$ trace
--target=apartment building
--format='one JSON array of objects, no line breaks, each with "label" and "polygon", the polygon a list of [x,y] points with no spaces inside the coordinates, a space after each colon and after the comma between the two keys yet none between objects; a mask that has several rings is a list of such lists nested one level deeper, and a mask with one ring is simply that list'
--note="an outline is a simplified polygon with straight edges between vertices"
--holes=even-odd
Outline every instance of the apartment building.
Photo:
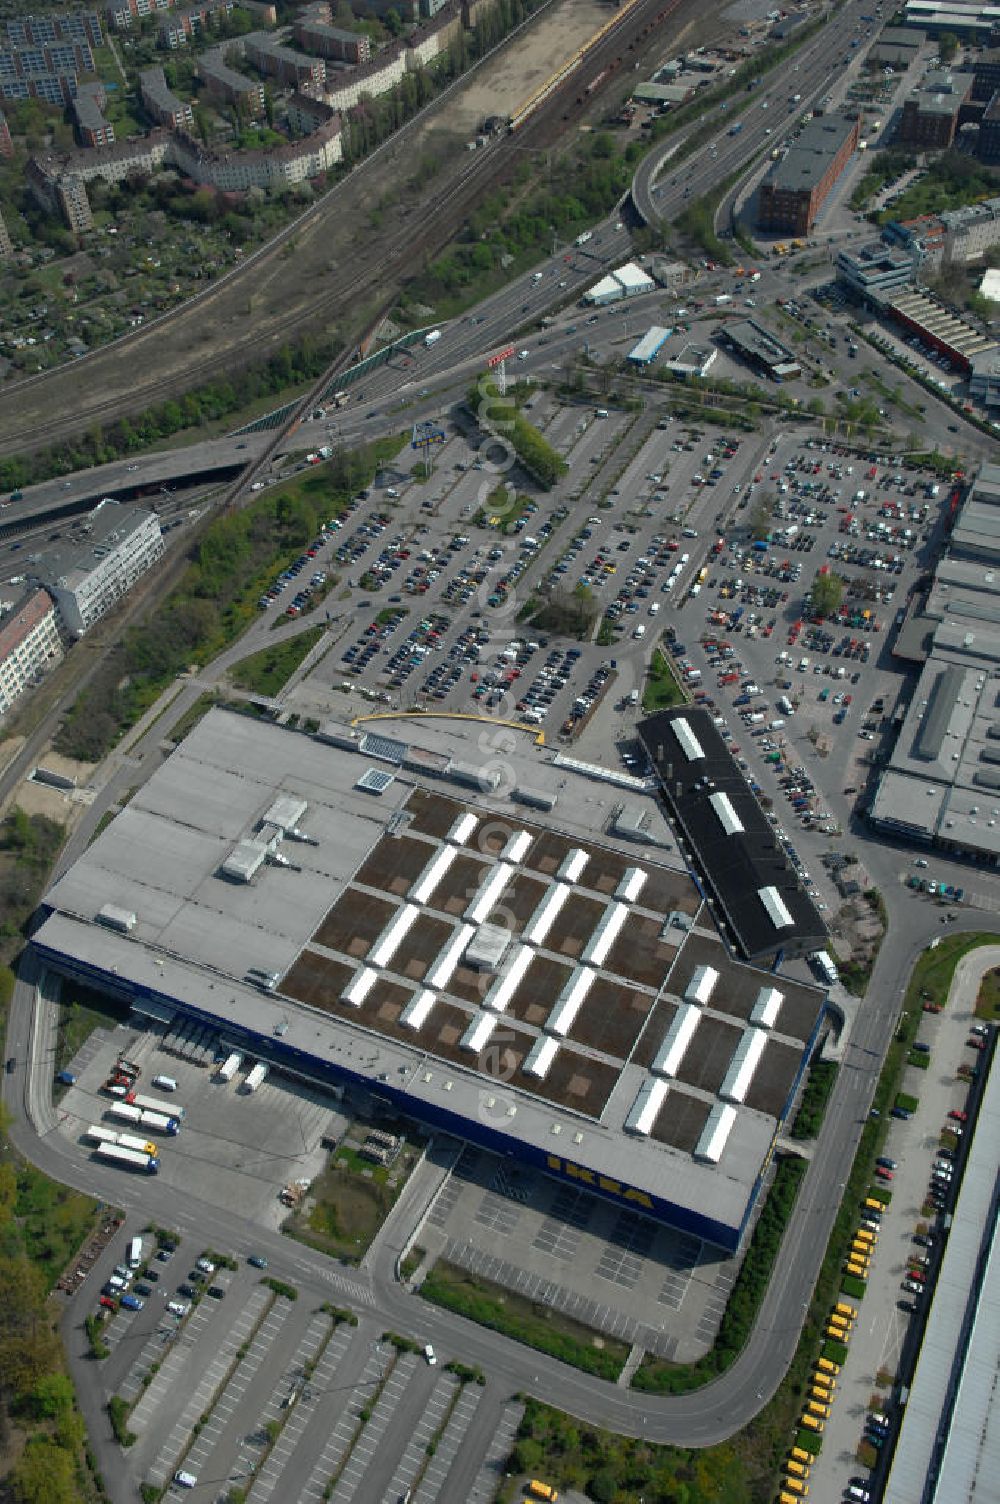
[{"label": "apartment building", "polygon": [[221,45],[201,55],[197,62],[197,70],[207,92],[211,97],[224,103],[243,106],[254,119],[263,114],[265,106],[265,93],[263,84],[240,73],[229,66],[224,55],[224,49]]},{"label": "apartment building", "polygon": [[247,61],[264,75],[275,78],[284,86],[299,89],[309,84],[321,87],[325,83],[326,72],[325,63],[320,59],[310,57],[284,46],[267,33],[257,32],[249,34],[242,39],[241,45]]},{"label": "apartment building", "polygon": [[32,588],[15,601],[0,617],[0,714],[5,714],[16,699],[63,655],[63,645],[59,630],[56,608],[52,597],[42,588]]},{"label": "apartment building", "polygon": [[175,0],[111,0],[105,11],[106,20],[109,28],[118,31],[129,30],[136,21],[140,21],[149,16],[175,8]]},{"label": "apartment building", "polygon": [[942,212],[939,216],[945,230],[945,257],[951,261],[965,263],[981,259],[989,249],[1000,243],[1000,197],[995,197],[977,204]]},{"label": "apartment building", "polygon": [[313,19],[300,19],[295,25],[294,36],[297,43],[307,51],[327,59],[359,65],[368,61],[372,56],[370,40],[367,35],[344,30]]},{"label": "apartment building", "polygon": [[72,638],[80,637],[119,602],[141,577],[163,554],[164,543],[157,514],[139,507],[124,506],[106,497],[73,532],[67,543],[42,554],[33,569],[35,580],[46,587],[56,603],[64,630]]},{"label": "apartment building", "polygon": [[72,107],[78,138],[84,147],[94,148],[112,145],[115,140],[114,125],[106,119],[103,113],[107,98],[103,83],[97,82],[79,85]]},{"label": "apartment building", "polygon": [[64,41],[89,43],[93,48],[103,45],[103,31],[98,12],[74,11],[68,14],[50,13],[42,15],[29,15],[15,19],[7,19],[4,24],[4,44],[15,50],[26,47]]},{"label": "apartment building", "polygon": [[189,40],[202,32],[210,18],[214,16],[228,16],[234,10],[235,0],[203,0],[203,3],[168,12],[160,24],[157,36],[158,46],[172,51],[180,46],[186,45]]},{"label": "apartment building", "polygon": [[178,98],[169,87],[162,68],[157,67],[140,72],[140,95],[144,108],[156,123],[170,130],[189,130],[193,125],[193,114],[191,105]]}]

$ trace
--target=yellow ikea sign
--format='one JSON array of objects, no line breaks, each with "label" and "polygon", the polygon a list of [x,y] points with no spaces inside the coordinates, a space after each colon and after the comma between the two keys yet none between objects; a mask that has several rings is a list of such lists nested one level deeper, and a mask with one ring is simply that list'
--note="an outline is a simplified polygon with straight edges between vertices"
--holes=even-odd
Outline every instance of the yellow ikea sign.
[{"label": "yellow ikea sign", "polygon": [[653,1199],[646,1193],[599,1174],[594,1171],[550,1154],[546,1157],[549,1170],[566,1176],[607,1194],[619,1197],[627,1202],[640,1206],[648,1210],[653,1210]]}]

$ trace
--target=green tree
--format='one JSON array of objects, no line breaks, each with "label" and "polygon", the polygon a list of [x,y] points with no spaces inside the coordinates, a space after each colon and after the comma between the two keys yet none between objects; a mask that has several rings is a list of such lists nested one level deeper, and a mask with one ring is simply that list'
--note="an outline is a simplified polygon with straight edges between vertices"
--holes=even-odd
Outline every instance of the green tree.
[{"label": "green tree", "polygon": [[36,1419],[58,1420],[68,1412],[72,1412],[74,1405],[74,1392],[71,1380],[64,1373],[54,1373],[45,1375],[39,1379],[27,1397],[27,1406]]},{"label": "green tree", "polygon": [[815,614],[821,618],[826,618],[835,612],[842,603],[844,592],[844,580],[836,574],[818,572],[813,582],[811,593],[812,608]]},{"label": "green tree", "polygon": [[619,1485],[616,1473],[609,1467],[605,1467],[592,1475],[587,1484],[587,1492],[590,1498],[598,1504],[613,1504],[617,1498]]},{"label": "green tree", "polygon": [[750,513],[750,536],[755,541],[765,541],[769,536],[774,509],[774,497],[761,495],[755,502]]},{"label": "green tree", "polygon": [[76,1482],[73,1459],[67,1451],[42,1436],[30,1440],[8,1480],[16,1504],[78,1504],[79,1498]]},{"label": "green tree", "polygon": [[532,1474],[540,1470],[544,1457],[542,1445],[531,1437],[522,1437],[516,1443],[513,1454],[513,1464],[515,1472]]},{"label": "green tree", "polygon": [[959,43],[958,38],[954,33],[946,31],[941,33],[938,39],[938,52],[941,59],[944,63],[950,62],[958,50]]}]

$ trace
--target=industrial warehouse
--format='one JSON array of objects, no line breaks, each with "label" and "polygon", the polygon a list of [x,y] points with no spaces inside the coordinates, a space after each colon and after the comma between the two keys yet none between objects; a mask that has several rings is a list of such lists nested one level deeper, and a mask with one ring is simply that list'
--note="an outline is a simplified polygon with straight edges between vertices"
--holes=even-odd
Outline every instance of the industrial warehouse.
[{"label": "industrial warehouse", "polygon": [[[359,1086],[385,1107],[527,1163],[729,1250],[737,1249],[823,1018],[824,994],[812,986],[735,961],[695,880],[660,859],[670,839],[653,781],[595,768],[526,741],[504,749],[503,771],[456,760],[453,748],[483,732],[423,719],[387,723],[418,741],[333,722],[313,736],[214,708],[49,893],[33,945],[50,966],[130,1000],[137,1014],[162,1024],[183,1018],[211,1025],[227,1047],[245,1049],[314,1084]],[[768,908],[782,945],[814,926],[785,888]],[[630,841],[611,833],[632,823]]]}]

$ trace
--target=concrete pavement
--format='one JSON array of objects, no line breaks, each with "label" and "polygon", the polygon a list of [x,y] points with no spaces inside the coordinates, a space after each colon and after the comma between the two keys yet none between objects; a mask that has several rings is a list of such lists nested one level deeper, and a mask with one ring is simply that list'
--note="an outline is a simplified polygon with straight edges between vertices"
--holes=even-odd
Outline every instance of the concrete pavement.
[{"label": "concrete pavement", "polygon": [[[811,1484],[821,1499],[832,1499],[860,1468],[855,1455],[880,1368],[897,1376],[906,1338],[926,1319],[926,1307],[914,1317],[898,1309],[908,1255],[927,1251],[913,1244],[912,1236],[919,1221],[935,1150],[949,1109],[963,1106],[968,1088],[955,1076],[958,1066],[972,1059],[966,1045],[982,975],[1000,964],[1000,944],[980,947],[958,962],[945,1009],[940,1015],[922,1014],[918,1038],[931,1046],[931,1064],[926,1072],[909,1066],[901,1088],[919,1099],[919,1108],[910,1121],[890,1120],[883,1152],[897,1161],[892,1201],[883,1217],[865,1298],[856,1304],[859,1312],[825,1437],[824,1448],[812,1469]],[[881,1390],[883,1410],[892,1413],[892,1389]]]}]

